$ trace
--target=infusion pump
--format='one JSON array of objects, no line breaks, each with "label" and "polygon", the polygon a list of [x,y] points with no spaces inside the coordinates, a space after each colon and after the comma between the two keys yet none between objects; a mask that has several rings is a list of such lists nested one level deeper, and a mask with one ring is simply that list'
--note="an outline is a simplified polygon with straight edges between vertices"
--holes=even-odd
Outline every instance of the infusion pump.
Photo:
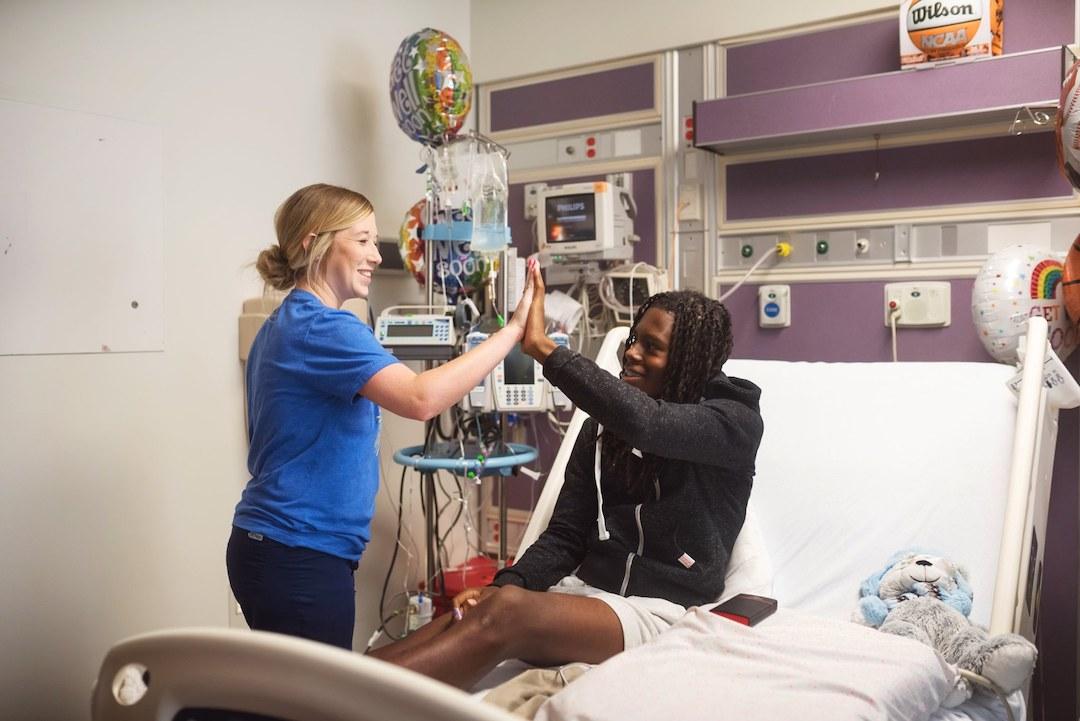
[{"label": "infusion pump", "polygon": [[456,335],[452,316],[448,314],[449,309],[438,307],[400,305],[389,307],[382,312],[377,319],[375,333],[377,339],[382,345],[437,346],[452,346],[456,344]]},{"label": "infusion pump", "polygon": [[379,343],[401,360],[445,361],[454,357],[457,340],[452,308],[439,306],[412,306],[403,305],[386,308],[375,321],[374,334]]},{"label": "infusion pump", "polygon": [[[519,343],[483,381],[472,389],[462,401],[463,407],[473,410],[508,412],[523,412],[568,409],[572,404],[562,391],[548,383],[543,375],[543,365],[524,353]],[[470,350],[487,339],[489,334],[474,332],[466,335],[466,351]],[[548,336],[558,345],[569,346],[569,337],[562,333],[553,333]]]}]

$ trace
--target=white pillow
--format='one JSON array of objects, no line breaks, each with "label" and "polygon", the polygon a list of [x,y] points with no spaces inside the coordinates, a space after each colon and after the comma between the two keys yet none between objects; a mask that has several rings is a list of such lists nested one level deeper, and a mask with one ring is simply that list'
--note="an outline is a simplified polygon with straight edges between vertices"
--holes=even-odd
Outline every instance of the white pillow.
[{"label": "white pillow", "polygon": [[949,693],[957,676],[929,646],[850,623],[783,609],[751,629],[700,609],[691,610],[679,622],[652,642],[617,655],[578,678],[539,709],[537,721],[626,721],[630,719],[678,719],[682,721],[713,721],[755,719],[813,719],[817,721],[879,721],[925,720]]},{"label": "white pillow", "polygon": [[734,544],[725,577],[725,587],[720,602],[740,593],[771,596],[773,587],[773,569],[754,509],[752,494],[743,526]]}]

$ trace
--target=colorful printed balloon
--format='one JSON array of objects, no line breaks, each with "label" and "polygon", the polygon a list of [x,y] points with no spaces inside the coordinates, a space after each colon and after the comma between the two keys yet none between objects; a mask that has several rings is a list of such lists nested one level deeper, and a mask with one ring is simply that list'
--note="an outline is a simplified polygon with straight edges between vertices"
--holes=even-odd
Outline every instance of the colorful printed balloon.
[{"label": "colorful printed balloon", "polygon": [[477,252],[473,252],[469,241],[441,241],[434,241],[432,257],[432,283],[436,292],[443,293],[449,303],[456,303],[461,294],[470,294],[481,288],[494,261]]},{"label": "colorful printed balloon", "polygon": [[1038,315],[1044,316],[1049,325],[1049,341],[1060,359],[1065,359],[1077,345],[1077,327],[1067,316],[1062,300],[1063,263],[1040,249],[1022,245],[1016,245],[1005,248],[991,256],[979,271],[972,290],[972,316],[980,340],[988,352],[999,362],[1016,363],[1019,337],[1025,334],[1027,318]]},{"label": "colorful printed balloon", "polygon": [[405,215],[399,231],[399,250],[404,267],[416,280],[422,287],[425,283],[425,243],[421,235],[423,228],[424,211],[427,203],[426,199],[421,199],[411,206]]},{"label": "colorful printed balloon", "polygon": [[472,93],[472,74],[466,54],[456,40],[445,32],[428,27],[405,38],[399,46],[391,65],[390,76],[390,93],[393,112],[400,128],[411,138],[427,145],[435,146],[454,136],[460,129],[471,107]]},{"label": "colorful printed balloon", "polygon": [[[454,303],[463,294],[470,294],[481,287],[494,260],[486,258],[480,253],[472,251],[470,241],[453,241],[437,240],[432,242],[432,270],[430,276],[435,292],[445,294],[447,302]],[[429,276],[425,267],[425,254],[427,242],[423,236],[428,200],[424,198],[413,204],[405,214],[399,233],[399,249],[404,267],[422,287]]]}]

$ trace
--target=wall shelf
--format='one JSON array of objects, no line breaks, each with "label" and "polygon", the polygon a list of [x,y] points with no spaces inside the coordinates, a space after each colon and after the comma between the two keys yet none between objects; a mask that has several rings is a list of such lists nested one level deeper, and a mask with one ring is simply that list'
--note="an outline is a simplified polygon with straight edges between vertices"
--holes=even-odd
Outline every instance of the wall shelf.
[{"label": "wall shelf", "polygon": [[[879,135],[920,132],[1000,122],[1004,134],[1024,108],[1056,109],[1064,74],[1074,57],[1067,47],[1062,46],[995,57],[720,98],[694,104],[695,147],[726,154],[820,144]],[[1027,126],[1024,131],[1053,129],[1052,122],[1036,128]]]}]

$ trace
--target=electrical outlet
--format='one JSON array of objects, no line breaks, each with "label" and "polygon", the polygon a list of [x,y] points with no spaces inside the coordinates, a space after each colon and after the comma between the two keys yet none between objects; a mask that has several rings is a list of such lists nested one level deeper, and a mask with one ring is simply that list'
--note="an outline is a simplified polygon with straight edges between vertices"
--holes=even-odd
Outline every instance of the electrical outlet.
[{"label": "electrical outlet", "polygon": [[884,326],[890,326],[890,311],[894,302],[899,308],[899,315],[896,320],[896,327],[948,327],[951,321],[951,285],[947,282],[887,283],[884,288]]}]

